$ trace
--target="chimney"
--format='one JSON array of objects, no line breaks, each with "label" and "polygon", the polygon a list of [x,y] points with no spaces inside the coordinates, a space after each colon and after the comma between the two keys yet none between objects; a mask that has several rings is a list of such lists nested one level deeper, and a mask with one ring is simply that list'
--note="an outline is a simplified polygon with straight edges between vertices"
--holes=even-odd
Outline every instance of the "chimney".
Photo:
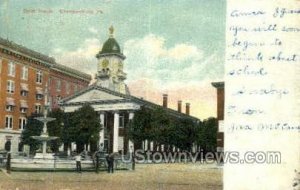
[{"label": "chimney", "polygon": [[178,102],[178,112],[181,113],[182,111],[182,101],[180,99]]},{"label": "chimney", "polygon": [[166,108],[168,107],[168,95],[167,94],[163,94],[163,107]]},{"label": "chimney", "polygon": [[190,103],[186,103],[186,115],[190,115]]}]

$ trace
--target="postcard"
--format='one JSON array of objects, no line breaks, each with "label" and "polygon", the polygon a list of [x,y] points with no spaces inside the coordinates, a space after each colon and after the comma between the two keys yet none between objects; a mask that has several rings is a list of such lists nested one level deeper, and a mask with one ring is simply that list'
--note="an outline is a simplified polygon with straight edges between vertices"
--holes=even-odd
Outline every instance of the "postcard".
[{"label": "postcard", "polygon": [[171,1],[151,0],[53,0],[49,1],[33,0],[1,0],[0,8],[0,190],[16,190],[55,189],[60,190],[91,189],[137,189],[270,190],[300,189],[300,86],[298,82],[300,74],[299,40],[300,22],[300,0],[264,0],[175,0]]}]

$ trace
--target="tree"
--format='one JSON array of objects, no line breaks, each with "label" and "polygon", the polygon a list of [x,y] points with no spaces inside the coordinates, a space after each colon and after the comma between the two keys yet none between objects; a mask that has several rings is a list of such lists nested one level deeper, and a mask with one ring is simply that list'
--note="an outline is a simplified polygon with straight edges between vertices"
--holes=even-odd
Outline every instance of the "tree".
[{"label": "tree", "polygon": [[162,144],[167,145],[169,140],[168,135],[169,137],[170,125],[170,117],[166,111],[166,110],[160,107],[153,109],[151,113],[151,121],[150,125],[151,125],[149,133],[153,136],[149,139],[155,142],[159,145]]},{"label": "tree", "polygon": [[198,137],[199,125],[194,121],[190,119],[186,118],[180,118],[175,120],[174,119],[172,126],[173,126],[172,133],[173,144],[182,150],[191,151],[194,143],[197,141]]},{"label": "tree", "polygon": [[62,138],[64,123],[65,114],[62,110],[58,109],[54,109],[48,114],[50,118],[51,117],[57,119],[53,121],[48,123],[47,125],[47,129],[49,136],[54,136],[59,137],[58,139],[50,141],[50,147],[53,152],[58,152],[59,148],[62,144]]},{"label": "tree", "polygon": [[130,122],[128,131],[128,135],[129,139],[133,141],[135,144],[135,148],[140,148],[142,147],[138,147],[146,138],[151,139],[152,137],[152,135],[150,133],[151,124],[150,126],[151,118],[151,114],[150,110],[144,107],[141,107],[141,109],[135,112],[135,115],[132,121]]},{"label": "tree", "polygon": [[[91,144],[92,151],[95,151],[97,147],[97,143],[99,140],[99,133],[102,128],[100,124],[99,118],[96,111],[88,104],[85,104],[80,108],[70,115],[69,119],[69,123],[67,127],[68,131],[67,130],[69,140],[75,141],[77,146],[77,151],[81,152],[84,148],[84,144],[85,145]],[[66,132],[65,130],[64,133]]]},{"label": "tree", "polygon": [[37,151],[40,145],[42,143],[30,137],[35,136],[40,136],[43,128],[43,123],[35,119],[35,117],[41,117],[41,115],[37,114],[33,114],[27,118],[27,123],[22,132],[21,137],[21,142],[22,140],[23,144],[26,144],[30,146],[30,153],[33,154]]},{"label": "tree", "polygon": [[169,150],[174,146],[184,150],[190,151],[192,149],[193,143],[197,141],[198,136],[199,126],[196,122],[190,119],[186,118],[179,118],[169,115],[166,110],[160,107],[152,109],[143,107],[136,112],[134,117],[130,125],[129,132],[129,137],[135,144],[140,145],[144,140],[153,141],[154,143],[154,148],[155,150],[157,145],[165,145],[165,150]]},{"label": "tree", "polygon": [[211,117],[209,118],[204,120],[201,125],[201,128],[198,134],[198,142],[202,149],[206,150],[204,151],[209,151],[213,152],[216,150],[217,144],[216,140],[217,138],[217,124],[218,126],[217,119],[212,117]]}]

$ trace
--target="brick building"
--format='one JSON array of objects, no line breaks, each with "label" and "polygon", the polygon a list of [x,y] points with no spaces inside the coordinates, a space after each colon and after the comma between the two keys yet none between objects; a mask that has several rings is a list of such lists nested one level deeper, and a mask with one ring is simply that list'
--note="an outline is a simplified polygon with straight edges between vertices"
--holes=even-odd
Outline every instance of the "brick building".
[{"label": "brick building", "polygon": [[88,86],[89,83],[91,79],[90,75],[86,74],[62,65],[60,64],[54,64],[51,68],[50,72],[49,83],[50,86],[49,91],[49,95],[51,108],[58,108],[58,101],[75,93]]},{"label": "brick building", "polygon": [[80,89],[89,85],[91,79],[90,75],[83,73],[56,63],[54,59],[4,39],[0,38],[0,149],[11,149],[12,152],[17,152],[20,147],[19,145],[21,132],[26,123],[26,117],[34,113],[41,113],[44,105],[44,99],[43,95],[47,86],[50,93],[51,107],[53,108],[57,107],[57,100],[73,94]]},{"label": "brick building", "polygon": [[224,148],[224,97],[224,82],[213,82],[212,85],[213,86],[217,89],[217,115],[218,125],[217,142],[217,152],[223,152]]}]

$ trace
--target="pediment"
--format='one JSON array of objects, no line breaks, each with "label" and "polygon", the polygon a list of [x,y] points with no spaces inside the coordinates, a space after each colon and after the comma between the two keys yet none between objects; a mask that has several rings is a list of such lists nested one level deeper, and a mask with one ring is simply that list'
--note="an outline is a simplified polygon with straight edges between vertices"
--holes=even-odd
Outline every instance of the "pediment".
[{"label": "pediment", "polygon": [[93,89],[88,91],[87,91],[73,98],[72,98],[65,102],[68,103],[73,103],[82,102],[97,101],[114,100],[120,100],[125,98],[118,96],[105,92],[100,89]]}]

